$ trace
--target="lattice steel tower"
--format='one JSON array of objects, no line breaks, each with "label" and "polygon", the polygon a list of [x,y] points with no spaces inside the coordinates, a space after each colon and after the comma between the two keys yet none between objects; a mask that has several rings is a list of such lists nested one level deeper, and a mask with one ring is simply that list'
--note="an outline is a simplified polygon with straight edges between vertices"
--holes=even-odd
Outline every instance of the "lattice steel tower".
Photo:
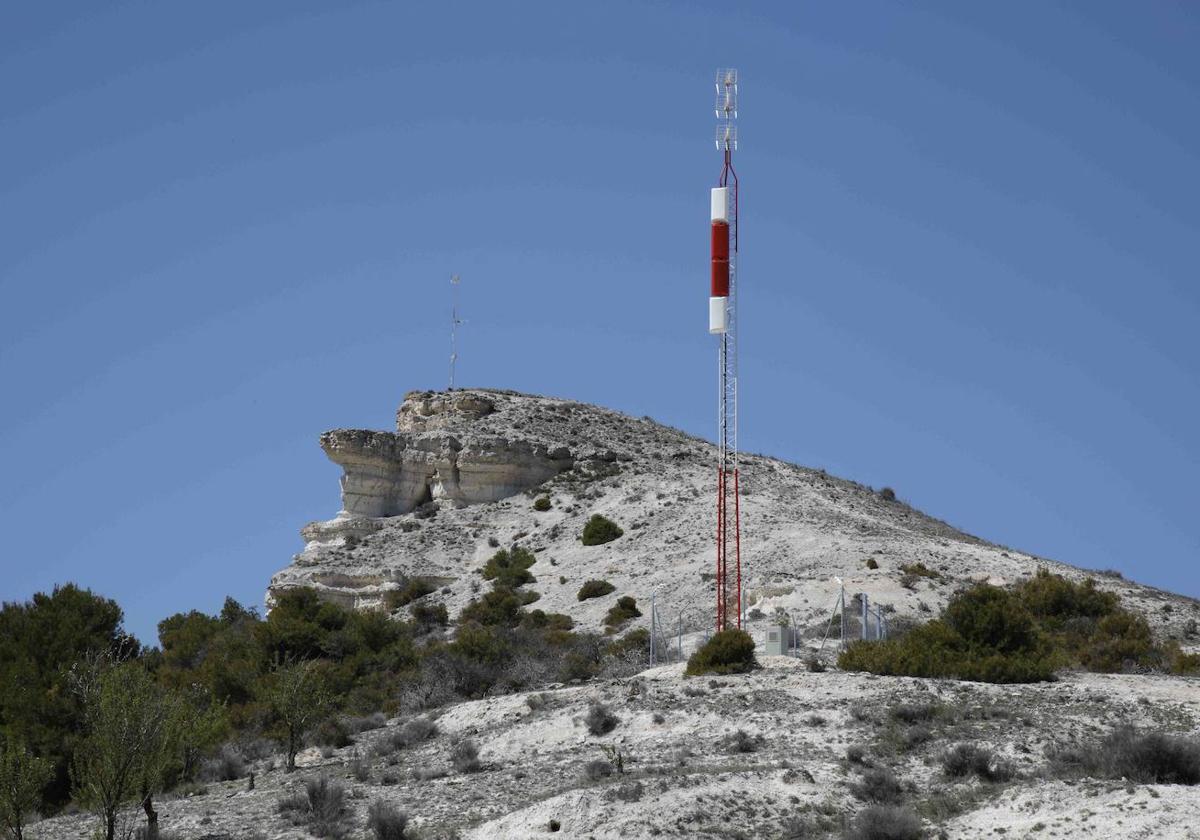
[{"label": "lattice steel tower", "polygon": [[[716,74],[716,146],[723,154],[723,166],[717,186],[711,190],[711,285],[709,308],[709,332],[718,336],[718,367],[719,371],[716,548],[716,627],[718,631],[742,624],[742,563],[740,549],[737,328],[738,178],[733,166],[732,157],[737,148],[738,73],[734,68],[718,70]],[[732,610],[734,622],[728,617]]]}]

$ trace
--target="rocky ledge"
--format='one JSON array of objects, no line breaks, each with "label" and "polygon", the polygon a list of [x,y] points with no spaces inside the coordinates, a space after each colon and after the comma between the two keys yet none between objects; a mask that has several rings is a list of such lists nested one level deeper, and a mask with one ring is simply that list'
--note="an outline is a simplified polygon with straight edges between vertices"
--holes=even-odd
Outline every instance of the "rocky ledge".
[{"label": "rocky ledge", "polygon": [[572,453],[564,446],[553,447],[510,437],[472,433],[468,424],[497,410],[495,400],[478,394],[413,392],[407,395],[397,414],[397,432],[337,429],[322,434],[320,444],[329,458],[343,468],[341,517],[386,517],[406,514],[429,502],[461,506],[499,500],[540,484],[573,466]]}]

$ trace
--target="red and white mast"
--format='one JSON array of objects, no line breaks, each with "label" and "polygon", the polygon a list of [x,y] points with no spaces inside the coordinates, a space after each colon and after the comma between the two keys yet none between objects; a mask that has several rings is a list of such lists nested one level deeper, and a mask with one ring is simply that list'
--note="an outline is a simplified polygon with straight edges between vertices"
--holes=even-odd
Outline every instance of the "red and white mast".
[{"label": "red and white mast", "polygon": [[719,379],[716,556],[716,631],[742,626],[742,565],[740,551],[739,461],[737,435],[738,421],[737,324],[736,304],[738,240],[738,179],[732,163],[732,155],[737,147],[737,108],[738,82],[736,69],[720,69],[716,75],[717,149],[723,153],[723,166],[718,184],[711,192],[711,288],[709,306],[709,332],[718,337]]}]

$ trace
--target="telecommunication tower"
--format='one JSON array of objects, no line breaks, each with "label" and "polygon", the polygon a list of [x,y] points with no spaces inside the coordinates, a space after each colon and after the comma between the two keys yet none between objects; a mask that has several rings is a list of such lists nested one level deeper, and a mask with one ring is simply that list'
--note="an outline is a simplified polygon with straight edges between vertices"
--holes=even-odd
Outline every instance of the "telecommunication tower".
[{"label": "telecommunication tower", "polygon": [[460,276],[456,274],[450,278],[451,290],[451,326],[450,337],[451,351],[449,359],[449,381],[448,390],[454,390],[456,361],[458,357],[456,344],[458,327],[466,322],[458,317],[458,288],[460,284]]},{"label": "telecommunication tower", "polygon": [[736,69],[728,68],[716,72],[716,146],[723,154],[723,165],[717,186],[711,190],[711,288],[709,304],[709,332],[718,337],[718,367],[719,371],[716,551],[716,631],[742,626],[742,563],[740,551],[737,328],[738,178],[733,166],[732,157],[737,148],[737,124],[738,75]]}]

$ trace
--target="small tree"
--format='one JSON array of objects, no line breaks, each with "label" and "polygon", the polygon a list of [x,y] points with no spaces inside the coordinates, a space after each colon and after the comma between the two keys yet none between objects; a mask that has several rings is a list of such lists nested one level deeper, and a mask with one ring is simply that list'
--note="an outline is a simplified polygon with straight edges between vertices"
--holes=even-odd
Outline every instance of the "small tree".
[{"label": "small tree", "polygon": [[329,701],[324,685],[312,662],[298,662],[289,660],[275,668],[273,684],[269,691],[269,700],[271,707],[283,730],[287,757],[285,770],[289,773],[296,771],[295,757],[303,745],[303,734],[326,715]]},{"label": "small tree", "polygon": [[85,735],[74,753],[72,768],[75,796],[84,804],[93,808],[102,821],[105,840],[115,840],[117,814],[123,805],[136,797],[146,812],[151,837],[157,835],[157,814],[153,807],[152,796],[162,789],[166,771],[176,753],[181,706],[175,696],[159,687],[139,662],[114,662],[109,656],[88,661],[73,671],[73,687],[82,704]]},{"label": "small tree", "polygon": [[0,743],[0,826],[6,829],[14,840],[23,840],[24,817],[37,810],[40,803],[43,788],[49,783],[53,775],[53,766],[49,761],[32,755],[23,743],[14,741],[9,743]]},{"label": "small tree", "polygon": [[180,717],[178,748],[181,778],[189,781],[194,778],[200,759],[204,751],[218,743],[228,728],[226,704],[215,702],[208,687],[198,684],[190,687],[184,696]]}]

